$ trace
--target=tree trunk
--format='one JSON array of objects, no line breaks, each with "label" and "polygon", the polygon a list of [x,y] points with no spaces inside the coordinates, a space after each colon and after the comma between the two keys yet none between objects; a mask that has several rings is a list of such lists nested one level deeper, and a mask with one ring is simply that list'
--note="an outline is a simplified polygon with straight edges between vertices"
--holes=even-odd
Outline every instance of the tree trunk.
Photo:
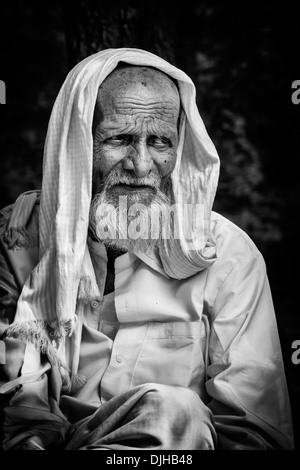
[{"label": "tree trunk", "polygon": [[61,0],[61,6],[63,13],[69,63],[70,69],[86,57],[98,51],[109,48],[130,47],[144,49],[156,54],[170,62],[175,64],[175,52],[176,24],[180,14],[181,8],[168,1],[146,0],[141,1],[133,0],[126,1],[120,0],[115,1],[109,0],[83,0],[76,2]]}]

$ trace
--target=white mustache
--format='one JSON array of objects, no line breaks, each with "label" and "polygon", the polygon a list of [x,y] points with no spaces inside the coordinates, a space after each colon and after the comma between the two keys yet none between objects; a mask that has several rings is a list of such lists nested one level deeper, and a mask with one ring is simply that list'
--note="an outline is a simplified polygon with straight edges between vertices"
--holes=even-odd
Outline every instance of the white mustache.
[{"label": "white mustache", "polygon": [[143,178],[136,178],[123,173],[123,174],[119,167],[111,171],[108,175],[105,183],[104,188],[108,189],[120,184],[138,186],[148,186],[152,188],[159,188],[161,183],[161,179],[160,175],[156,174],[151,174]]}]

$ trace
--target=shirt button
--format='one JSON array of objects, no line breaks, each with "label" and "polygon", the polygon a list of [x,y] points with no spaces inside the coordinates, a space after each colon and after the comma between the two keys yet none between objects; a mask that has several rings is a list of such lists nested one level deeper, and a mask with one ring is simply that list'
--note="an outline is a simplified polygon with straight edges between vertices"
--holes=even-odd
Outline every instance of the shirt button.
[{"label": "shirt button", "polygon": [[117,359],[115,360],[119,363],[122,363],[123,361],[123,359],[121,355],[117,354],[115,358]]},{"label": "shirt button", "polygon": [[99,305],[99,301],[95,300],[94,299],[91,303],[92,310],[93,309],[97,309]]}]

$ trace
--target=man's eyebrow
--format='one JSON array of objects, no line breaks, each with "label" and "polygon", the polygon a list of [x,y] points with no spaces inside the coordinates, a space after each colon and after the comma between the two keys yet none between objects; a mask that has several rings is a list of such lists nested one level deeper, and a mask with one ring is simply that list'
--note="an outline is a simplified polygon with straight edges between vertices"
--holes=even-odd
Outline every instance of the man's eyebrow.
[{"label": "man's eyebrow", "polygon": [[[136,131],[133,129],[124,129],[116,128],[118,129],[111,128],[107,128],[100,131],[100,133],[105,134],[105,138],[109,138],[113,136],[132,136],[136,134]],[[161,138],[174,139],[177,135],[177,129],[172,130],[156,129],[150,129],[147,134],[147,138],[150,137],[156,136]]]}]

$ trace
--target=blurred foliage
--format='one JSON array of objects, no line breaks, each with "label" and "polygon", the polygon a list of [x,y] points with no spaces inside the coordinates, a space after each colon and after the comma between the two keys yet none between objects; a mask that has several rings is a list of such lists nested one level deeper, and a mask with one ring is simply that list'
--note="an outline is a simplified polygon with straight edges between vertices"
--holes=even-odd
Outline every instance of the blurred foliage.
[{"label": "blurred foliage", "polygon": [[[265,254],[271,242],[283,242],[289,228],[284,222],[282,217],[290,208],[285,199],[286,188],[293,194],[298,184],[296,169],[299,146],[298,134],[300,111],[291,106],[290,87],[297,70],[295,62],[296,46],[300,39],[299,22],[295,7],[285,2],[240,2],[234,1],[212,2],[208,1],[192,2],[181,18],[181,25],[184,31],[190,31],[177,45],[177,59],[196,84],[198,96],[198,106],[208,130],[218,150],[221,161],[220,182],[214,208],[230,218],[247,231]],[[290,156],[288,165],[283,165],[283,156]],[[188,49],[193,53],[186,57]]]},{"label": "blurred foliage", "polygon": [[68,70],[65,46],[65,41],[60,8],[58,2],[46,0],[42,2],[2,2],[0,20],[0,78],[5,81],[7,92],[7,103],[5,108],[1,107],[0,156],[0,196],[1,206],[12,203],[21,192],[41,187],[43,147],[52,106],[61,85]]},{"label": "blurred foliage", "polygon": [[176,27],[183,4],[174,6],[174,2],[167,0],[147,0],[143,1],[137,0],[80,0],[76,1],[68,0],[61,0],[70,68],[74,66],[80,60],[102,49],[122,47],[135,47],[148,50],[159,55],[169,61],[174,61],[174,47]]}]

